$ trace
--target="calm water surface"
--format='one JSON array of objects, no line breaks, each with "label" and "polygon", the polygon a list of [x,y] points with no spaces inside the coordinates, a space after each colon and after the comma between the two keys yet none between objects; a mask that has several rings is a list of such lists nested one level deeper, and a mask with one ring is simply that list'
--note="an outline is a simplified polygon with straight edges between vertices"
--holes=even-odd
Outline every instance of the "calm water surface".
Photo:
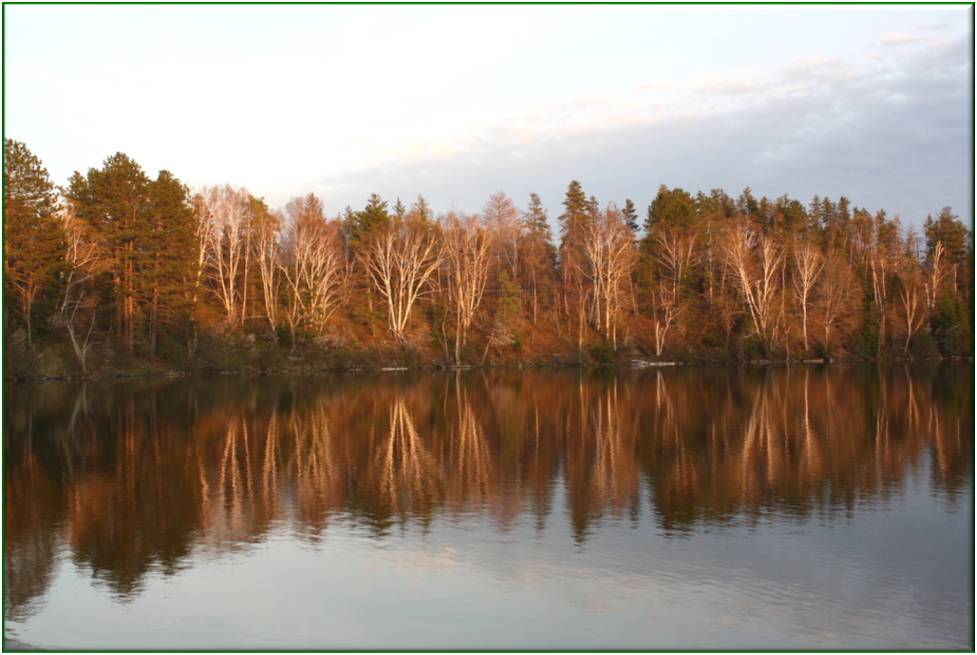
[{"label": "calm water surface", "polygon": [[44,647],[109,648],[418,648],[973,647],[973,368],[969,364],[916,368],[671,369],[661,371],[413,374],[72,384],[7,385],[4,416],[4,609],[6,637]]}]

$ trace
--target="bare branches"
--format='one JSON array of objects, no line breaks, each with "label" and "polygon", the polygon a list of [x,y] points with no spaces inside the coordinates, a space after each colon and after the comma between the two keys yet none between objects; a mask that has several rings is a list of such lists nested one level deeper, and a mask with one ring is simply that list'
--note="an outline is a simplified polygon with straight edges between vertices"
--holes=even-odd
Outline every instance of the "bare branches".
[{"label": "bare branches", "polygon": [[484,294],[491,263],[491,249],[494,242],[492,233],[479,226],[477,217],[464,218],[450,214],[444,221],[442,242],[447,283],[446,288],[448,301],[455,316],[455,341],[454,356],[456,365],[460,365],[460,351],[466,340],[468,332]]},{"label": "bare branches", "polygon": [[924,291],[926,296],[926,305],[932,311],[935,307],[938,294],[944,278],[946,274],[944,263],[946,250],[941,240],[937,240],[934,246],[932,255],[929,265],[929,270],[924,287]]},{"label": "bare branches", "polygon": [[296,330],[303,323],[311,332],[322,334],[327,322],[336,310],[345,291],[349,274],[349,267],[340,241],[338,224],[326,222],[321,216],[305,215],[294,220],[286,237],[283,260],[279,267],[287,287],[286,316],[292,336],[292,346],[294,350]]},{"label": "bare branches", "polygon": [[628,280],[635,261],[632,233],[622,219],[620,212],[612,207],[596,215],[595,219],[585,224],[583,231],[583,244],[589,266],[582,271],[591,279],[593,287],[593,311],[599,327],[605,336],[617,348],[617,320],[624,301],[624,282]]},{"label": "bare branches", "polygon": [[212,282],[212,290],[223,309],[227,324],[243,322],[246,278],[243,274],[250,231],[250,197],[247,191],[227,186],[205,188],[201,193],[202,202],[197,206],[203,213],[198,218],[200,222],[205,268]]},{"label": "bare branches", "polygon": [[83,374],[88,372],[87,359],[92,343],[92,335],[97,317],[97,295],[92,284],[95,277],[106,270],[109,260],[106,252],[87,223],[78,219],[69,208],[64,212],[63,225],[66,242],[65,258],[67,267],[59,310],[60,318],[66,329],[74,352]]},{"label": "bare branches", "polygon": [[794,253],[794,262],[795,268],[793,278],[793,282],[798,301],[801,307],[802,319],[802,331],[804,350],[808,350],[809,343],[808,338],[808,308],[811,292],[823,268],[824,262],[820,251],[810,244],[805,243],[795,248]]},{"label": "bare branches", "polygon": [[831,355],[831,336],[842,315],[846,310],[851,297],[851,287],[854,280],[847,258],[839,253],[832,253],[824,260],[824,275],[821,283],[818,306],[820,310],[823,329],[823,347],[826,354]]},{"label": "bare branches", "polygon": [[519,248],[519,240],[522,230],[519,211],[510,197],[501,191],[493,194],[486,203],[483,210],[483,220],[486,227],[492,235],[494,242],[494,248],[499,268],[506,271],[514,280],[520,273]]},{"label": "bare branches", "polygon": [[397,222],[373,238],[362,253],[363,263],[375,288],[387,305],[388,325],[391,334],[402,343],[406,340],[405,335],[413,307],[418,300],[431,292],[431,281],[442,260],[442,255],[434,235],[423,227]]},{"label": "bare branches", "polygon": [[689,271],[698,259],[696,255],[696,235],[683,230],[661,226],[653,233],[654,259],[658,270],[657,283],[652,292],[652,308],[656,356],[662,356],[669,330],[678,319],[681,312],[681,287]]},{"label": "bare branches", "polygon": [[262,300],[266,318],[273,333],[277,329],[279,309],[279,295],[281,284],[281,279],[278,273],[281,267],[281,249],[278,242],[282,221],[279,214],[269,214],[255,226],[255,254],[262,296]]},{"label": "bare branches", "polygon": [[741,223],[730,227],[725,245],[726,257],[734,272],[742,296],[750,315],[754,331],[759,337],[768,353],[772,345],[775,316],[775,300],[777,292],[777,279],[783,257],[780,249],[770,237],[745,224]]},{"label": "bare branches", "polygon": [[911,278],[903,281],[900,290],[900,301],[906,332],[903,351],[908,353],[910,343],[912,338],[922,325],[925,318],[924,305],[920,296],[918,280]]}]

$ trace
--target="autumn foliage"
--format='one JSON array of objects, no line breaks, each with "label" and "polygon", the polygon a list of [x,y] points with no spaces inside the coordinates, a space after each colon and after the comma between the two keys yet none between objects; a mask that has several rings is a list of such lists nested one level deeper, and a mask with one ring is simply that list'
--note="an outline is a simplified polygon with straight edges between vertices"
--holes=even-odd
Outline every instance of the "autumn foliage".
[{"label": "autumn foliage", "polygon": [[115,367],[157,366],[170,369],[288,368],[297,362],[322,366],[417,364],[456,366],[505,363],[606,363],[636,359],[722,360],[965,355],[971,353],[973,314],[973,235],[949,208],[925,219],[921,234],[880,212],[852,206],[847,199],[814,198],[807,206],[789,197],[756,199],[747,188],[736,199],[719,190],[695,194],[660,186],[641,226],[633,201],[601,203],[571,181],[552,235],[550,217],[535,193],[522,211],[504,192],[492,193],[481,214],[434,214],[421,195],[409,208],[398,199],[393,207],[374,193],[363,208],[328,216],[323,200],[310,193],[276,209],[245,189],[227,185],[190,190],[167,170],[152,178],[121,152],[56,188],[39,160],[20,142],[6,141],[4,187],[4,302],[8,375],[87,374]]}]

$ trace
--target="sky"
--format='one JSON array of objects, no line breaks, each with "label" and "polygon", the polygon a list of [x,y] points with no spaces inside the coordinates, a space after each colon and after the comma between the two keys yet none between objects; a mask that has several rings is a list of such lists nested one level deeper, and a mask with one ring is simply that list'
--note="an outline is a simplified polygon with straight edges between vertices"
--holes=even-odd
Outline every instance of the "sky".
[{"label": "sky", "polygon": [[972,225],[971,13],[969,7],[549,6],[5,6],[5,137],[25,141],[59,184],[121,150],[152,174],[167,168],[194,189],[211,184],[242,186],[276,206],[309,191],[321,196],[330,215],[363,204],[371,191],[409,204],[422,193],[435,210],[478,211],[492,192],[505,191],[524,207],[530,192],[538,192],[554,216],[571,178],[603,203],[631,198],[645,208],[661,183],[694,191],[722,188],[734,196],[749,185],[757,196],[846,196],[857,206],[885,210],[913,226],[948,204]]}]

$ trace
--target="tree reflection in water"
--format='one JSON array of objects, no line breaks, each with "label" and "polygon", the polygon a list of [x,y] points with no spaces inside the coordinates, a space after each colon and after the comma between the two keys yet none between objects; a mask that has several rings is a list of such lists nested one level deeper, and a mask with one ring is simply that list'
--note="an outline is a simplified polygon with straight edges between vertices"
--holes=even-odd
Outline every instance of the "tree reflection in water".
[{"label": "tree reflection in water", "polygon": [[[923,367],[859,368],[855,367],[611,372],[480,372],[403,376],[328,377],[298,380],[201,380],[91,385],[8,386],[5,416],[5,606],[14,618],[27,615],[50,582],[59,548],[122,599],[138,594],[147,571],[179,571],[193,552],[223,553],[262,540],[278,528],[313,541],[321,539],[334,520],[361,526],[382,541],[393,525],[429,527],[441,517],[484,514],[502,531],[525,515],[542,532],[548,522],[566,520],[581,546],[605,519],[639,521],[641,502],[648,502],[663,534],[679,538],[700,525],[752,524],[771,514],[788,521],[815,515],[843,520],[854,507],[884,503],[914,475],[926,475],[951,504],[968,483],[973,441],[973,368],[964,364]],[[563,494],[568,516],[553,516],[554,494]]]}]

